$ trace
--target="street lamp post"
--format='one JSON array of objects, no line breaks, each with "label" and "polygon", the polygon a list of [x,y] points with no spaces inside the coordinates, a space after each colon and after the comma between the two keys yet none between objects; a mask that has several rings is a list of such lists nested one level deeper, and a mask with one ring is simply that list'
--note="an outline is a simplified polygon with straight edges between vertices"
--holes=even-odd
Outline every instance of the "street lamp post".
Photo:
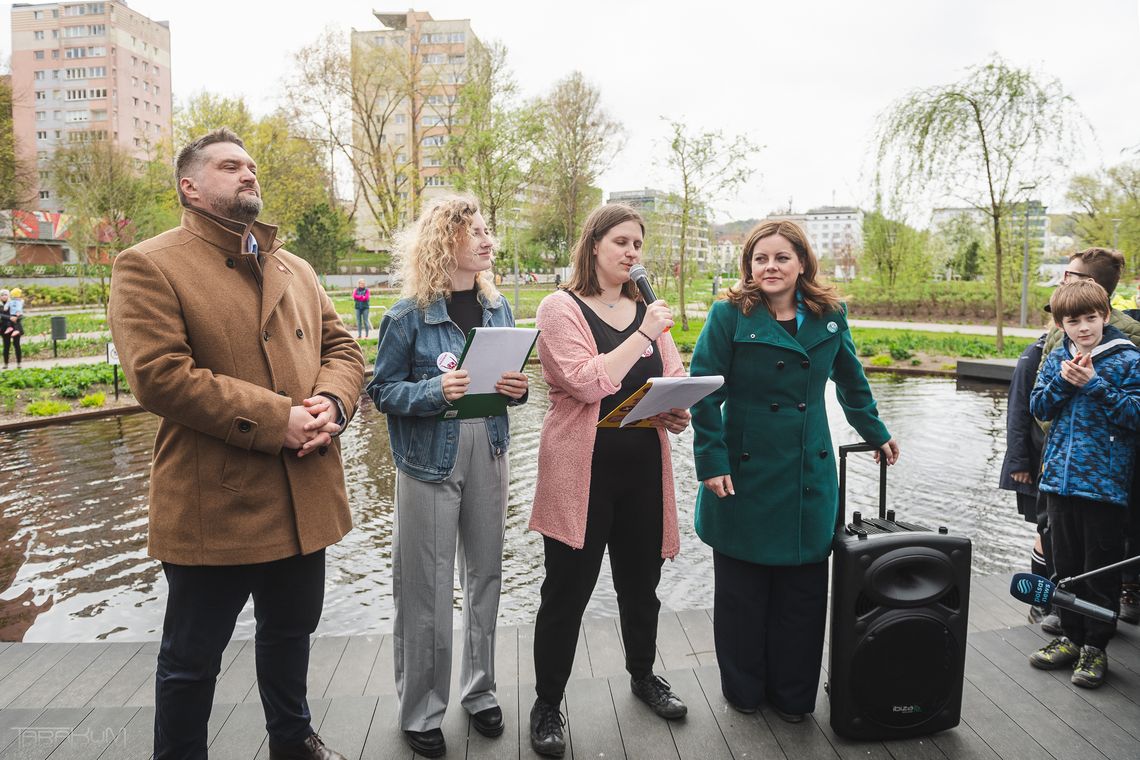
[{"label": "street lamp post", "polygon": [[[1024,199],[1025,209],[1024,242],[1022,276],[1022,286],[1019,325],[1023,328],[1027,327],[1028,309],[1029,263],[1029,211],[1030,207],[1028,196]],[[1028,192],[1036,189],[1035,183],[1019,186],[1019,192]]]}]

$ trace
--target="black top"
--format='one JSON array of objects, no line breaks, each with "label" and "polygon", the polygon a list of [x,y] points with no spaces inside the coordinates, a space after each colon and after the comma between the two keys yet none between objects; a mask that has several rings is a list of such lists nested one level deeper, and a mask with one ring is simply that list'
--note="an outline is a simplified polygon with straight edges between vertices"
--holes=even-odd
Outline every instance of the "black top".
[{"label": "black top", "polygon": [[447,302],[447,311],[450,318],[461,330],[466,336],[472,328],[483,326],[483,307],[477,296],[477,289],[473,288],[470,290],[453,292]]},{"label": "black top", "polygon": [[[663,373],[663,365],[655,341],[646,352],[623,377],[619,390],[601,400],[598,420],[601,420],[652,377],[660,377]],[[619,331],[605,322],[574,293],[567,291],[576,301],[584,314],[600,354],[611,352],[638,330],[645,316],[646,304],[637,300],[635,319],[627,326]],[[656,429],[644,428],[631,429],[604,428],[596,430],[595,455],[601,450],[610,451],[620,460],[623,456],[623,449],[631,445],[658,447],[659,436]]]},{"label": "black top", "polygon": [[794,317],[787,320],[777,320],[778,324],[786,330],[793,338],[797,333],[798,326],[797,325],[797,319]]}]

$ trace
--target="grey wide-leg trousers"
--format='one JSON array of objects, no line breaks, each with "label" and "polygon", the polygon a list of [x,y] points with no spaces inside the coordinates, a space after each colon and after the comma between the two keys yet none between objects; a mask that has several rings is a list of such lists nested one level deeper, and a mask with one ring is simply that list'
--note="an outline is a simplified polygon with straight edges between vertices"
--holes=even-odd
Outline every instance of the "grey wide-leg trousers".
[{"label": "grey wide-leg trousers", "polygon": [[509,478],[507,454],[493,455],[484,420],[461,420],[457,460],[451,476],[442,482],[422,482],[398,471],[393,549],[394,637],[395,680],[399,701],[399,722],[401,730],[424,731],[440,727],[449,699],[453,621],[455,560],[458,552],[460,585],[463,591],[463,647],[460,684],[462,706],[471,714],[496,706],[494,666],[495,631],[501,584],[503,543]]}]

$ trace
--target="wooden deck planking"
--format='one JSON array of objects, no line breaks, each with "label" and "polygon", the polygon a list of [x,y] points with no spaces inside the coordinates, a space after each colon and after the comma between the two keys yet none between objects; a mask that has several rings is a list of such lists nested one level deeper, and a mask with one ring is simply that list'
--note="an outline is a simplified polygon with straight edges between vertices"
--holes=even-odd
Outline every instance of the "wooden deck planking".
[{"label": "wooden deck planking", "polygon": [[12,707],[45,707],[73,683],[75,679],[107,651],[108,645],[101,643],[95,644],[77,644],[57,662],[19,694],[15,695],[9,703]]},{"label": "wooden deck planking", "polygon": [[46,760],[60,745],[75,741],[74,730],[86,716],[89,710],[82,708],[63,708],[44,712],[29,724],[16,731],[16,737],[0,754],[0,760]]},{"label": "wooden deck planking", "polygon": [[[1050,637],[1025,622],[1026,607],[1008,596],[1008,577],[974,578],[969,608],[974,627],[994,626],[969,634],[962,726],[931,737],[887,742],[855,742],[838,737],[830,730],[828,699],[821,693],[814,716],[800,725],[787,724],[768,709],[746,716],[728,707],[721,696],[709,610],[663,612],[659,622],[657,663],[690,710],[685,721],[664,722],[631,695],[617,619],[587,618],[581,631],[575,669],[566,694],[568,757],[737,758],[846,758],[864,760],[1001,760],[1077,757],[1088,760],[1140,758],[1140,631],[1124,625],[1109,647],[1110,673],[1104,688],[1090,692],[1070,685],[1067,672],[1034,671],[1025,658]],[[7,757],[99,758],[146,758],[153,730],[153,678],[157,643],[11,644],[0,648],[0,738],[0,760]],[[390,635],[314,638],[309,680],[314,725],[331,746],[354,758],[412,758],[398,726]],[[461,704],[458,687],[462,633],[455,632],[450,703],[443,726],[450,758],[534,757],[529,745],[529,712],[533,699],[533,626],[504,626],[499,631],[496,658],[498,692],[506,726],[503,737],[489,740],[475,732]],[[255,681],[253,642],[236,641],[227,648],[210,723],[211,756],[244,760],[268,757],[263,716]],[[49,747],[17,747],[13,726],[75,727]]]}]

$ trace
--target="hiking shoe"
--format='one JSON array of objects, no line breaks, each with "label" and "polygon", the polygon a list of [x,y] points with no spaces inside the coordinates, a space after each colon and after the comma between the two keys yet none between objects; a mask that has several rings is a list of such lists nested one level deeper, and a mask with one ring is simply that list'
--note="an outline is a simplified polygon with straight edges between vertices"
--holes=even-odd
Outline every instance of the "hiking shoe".
[{"label": "hiking shoe", "polygon": [[1041,627],[1042,631],[1054,636],[1061,636],[1064,634],[1059,615],[1054,612],[1049,612],[1041,621]]},{"label": "hiking shoe", "polygon": [[1081,649],[1080,656],[1071,678],[1071,683],[1082,688],[1097,688],[1102,684],[1107,672],[1107,659],[1105,650],[1085,644]]},{"label": "hiking shoe", "polygon": [[672,692],[670,684],[664,679],[652,673],[638,680],[631,677],[631,692],[638,698],[650,706],[658,716],[668,719],[677,719],[683,717],[687,714],[687,708],[683,701]]},{"label": "hiking shoe", "polygon": [[1118,620],[1130,624],[1134,624],[1140,623],[1140,584],[1130,583],[1122,584],[1119,606]]},{"label": "hiking shoe", "polygon": [[1047,670],[1058,669],[1069,665],[1077,660],[1081,653],[1078,647],[1066,636],[1059,636],[1042,648],[1029,655],[1030,664],[1037,668]]},{"label": "hiking shoe", "polygon": [[550,704],[538,697],[533,705],[530,715],[530,739],[531,745],[535,752],[543,756],[559,758],[563,757],[566,748],[563,733],[563,728],[565,720],[557,705]]},{"label": "hiking shoe", "polygon": [[1044,606],[1033,605],[1029,607],[1028,618],[1028,622],[1031,624],[1036,624],[1041,623],[1048,613]]}]

